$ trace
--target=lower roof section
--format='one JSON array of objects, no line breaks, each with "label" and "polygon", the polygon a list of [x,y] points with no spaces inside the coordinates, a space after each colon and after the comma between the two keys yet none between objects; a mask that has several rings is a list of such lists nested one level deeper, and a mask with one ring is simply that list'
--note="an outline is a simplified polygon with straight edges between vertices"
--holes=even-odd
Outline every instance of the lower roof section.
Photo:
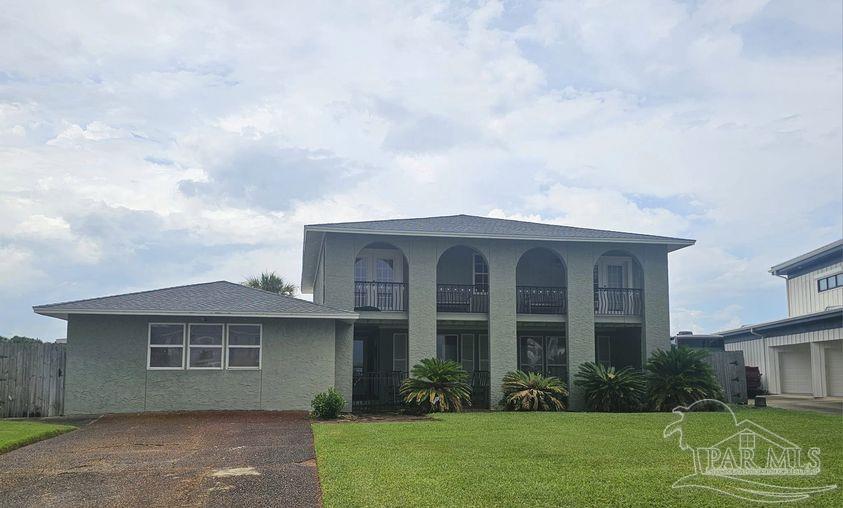
[{"label": "lower roof section", "polygon": [[216,281],[80,300],[36,306],[32,307],[37,314],[65,319],[72,314],[103,315],[209,316],[283,318],[337,319],[352,320],[358,317],[356,313],[317,304],[289,296],[282,295],[226,281]]}]

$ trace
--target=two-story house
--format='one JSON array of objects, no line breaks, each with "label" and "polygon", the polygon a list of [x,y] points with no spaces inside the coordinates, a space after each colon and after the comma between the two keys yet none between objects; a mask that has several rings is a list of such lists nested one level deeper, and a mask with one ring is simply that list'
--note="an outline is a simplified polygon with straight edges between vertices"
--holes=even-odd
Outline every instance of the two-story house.
[{"label": "two-story house", "polygon": [[[561,377],[571,387],[571,377],[581,363],[595,360],[609,365],[641,367],[652,350],[669,347],[668,253],[693,244],[692,240],[462,215],[313,225],[305,226],[301,291],[314,294],[313,302],[358,313],[351,343],[347,344],[352,362],[336,366],[346,372],[337,378],[342,390],[351,395],[357,408],[395,403],[398,385],[413,364],[428,356],[459,361],[471,377],[476,406],[489,407],[501,400],[500,382],[505,372],[517,369]],[[577,391],[573,386],[572,407],[579,407]]]},{"label": "two-story house", "polygon": [[460,362],[471,377],[475,407],[494,407],[501,398],[500,382],[507,371],[519,369],[561,377],[571,389],[571,408],[581,408],[581,396],[571,380],[579,365],[589,361],[640,368],[653,350],[669,347],[668,253],[693,244],[693,240],[461,215],[440,217],[310,225],[304,228],[302,292],[313,294],[313,302],[277,295],[223,281],[39,306],[34,312],[68,320],[67,348],[66,413],[87,413],[203,409],[307,409],[314,394],[334,385],[356,409],[389,406],[398,402],[398,386],[414,364],[433,356]]},{"label": "two-story house", "polygon": [[811,395],[815,397],[843,396],[843,240],[839,240],[772,267],[769,272],[786,280],[788,315],[785,319],[745,326],[718,333],[725,338],[725,350],[743,351],[746,365],[758,367],[762,375],[762,386],[772,394]]}]

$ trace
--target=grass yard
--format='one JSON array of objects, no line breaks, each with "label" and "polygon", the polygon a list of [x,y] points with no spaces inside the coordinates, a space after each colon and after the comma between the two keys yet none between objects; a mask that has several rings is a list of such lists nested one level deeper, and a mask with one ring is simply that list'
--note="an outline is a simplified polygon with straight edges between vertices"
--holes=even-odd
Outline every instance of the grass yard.
[{"label": "grass yard", "polygon": [[[376,423],[317,423],[313,425],[320,477],[326,506],[371,506],[608,505],[662,506],[667,505],[705,506],[746,505],[751,503],[698,488],[671,489],[672,482],[694,472],[690,452],[680,450],[676,437],[662,438],[664,427],[679,417],[669,413],[623,414],[568,413],[494,413],[443,414],[432,421]],[[821,447],[822,471],[819,476],[759,479],[766,482],[799,486],[840,485],[836,491],[820,494],[799,505],[843,506],[843,422],[839,416],[771,409],[736,409],[737,420],[748,418],[805,448]],[[696,438],[716,437],[726,413],[696,413]]]},{"label": "grass yard", "polygon": [[0,453],[4,453],[20,447],[76,429],[75,426],[51,424],[37,422],[18,420],[0,420]]}]

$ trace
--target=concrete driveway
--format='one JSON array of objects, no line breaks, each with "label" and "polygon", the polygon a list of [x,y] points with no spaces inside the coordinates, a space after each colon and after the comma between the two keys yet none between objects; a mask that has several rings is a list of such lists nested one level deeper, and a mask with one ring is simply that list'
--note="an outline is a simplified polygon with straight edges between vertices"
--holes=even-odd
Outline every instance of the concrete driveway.
[{"label": "concrete driveway", "polygon": [[781,395],[766,395],[768,406],[784,409],[810,411],[838,415],[843,415],[843,398],[838,397],[816,398],[809,396]]},{"label": "concrete driveway", "polygon": [[0,506],[104,506],[244,505],[255,506],[318,506],[321,499],[310,423],[305,413],[270,412],[194,412],[182,413],[123,415],[108,415],[76,431],[13,451],[0,457]]}]

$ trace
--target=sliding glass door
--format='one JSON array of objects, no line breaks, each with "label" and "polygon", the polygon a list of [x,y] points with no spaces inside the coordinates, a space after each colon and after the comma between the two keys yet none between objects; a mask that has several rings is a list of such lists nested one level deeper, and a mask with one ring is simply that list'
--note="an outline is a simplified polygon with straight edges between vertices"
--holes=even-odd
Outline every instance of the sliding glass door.
[{"label": "sliding glass door", "polygon": [[518,337],[518,361],[519,369],[526,372],[536,372],[544,375],[557,377],[565,381],[567,380],[567,354],[565,337],[560,335],[523,335]]}]

